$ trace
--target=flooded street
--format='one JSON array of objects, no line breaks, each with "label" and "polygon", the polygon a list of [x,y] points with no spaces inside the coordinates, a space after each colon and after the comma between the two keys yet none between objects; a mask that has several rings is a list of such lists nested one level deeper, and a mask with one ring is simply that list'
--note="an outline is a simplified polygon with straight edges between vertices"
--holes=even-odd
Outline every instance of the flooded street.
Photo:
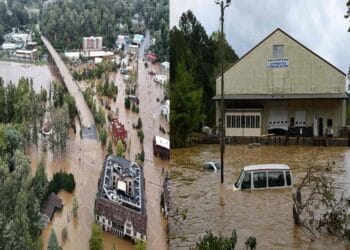
[{"label": "flooded street", "polygon": [[[53,156],[51,152],[47,152],[45,160],[47,168],[47,173],[49,180],[52,178],[53,174],[61,170],[68,172],[73,174],[76,182],[76,188],[73,194],[59,192],[62,199],[64,206],[62,211],[55,214],[53,219],[46,229],[42,233],[43,246],[46,250],[47,242],[47,238],[51,229],[54,228],[60,244],[66,249],[88,249],[89,245],[88,241],[90,237],[91,230],[91,226],[94,222],[94,203],[98,180],[102,166],[102,153],[99,141],[84,139],[80,139],[79,132],[75,134],[71,131],[67,147],[67,153],[56,153]],[[72,208],[73,196],[76,196],[79,204],[78,214],[78,218],[74,219],[72,215]],[[68,241],[62,244],[61,231],[65,226],[68,231]],[[78,161],[80,157],[81,162]]]},{"label": "flooded street", "polygon": [[48,89],[49,85],[51,81],[55,80],[54,76],[51,73],[48,65],[37,65],[25,63],[9,62],[4,61],[0,61],[0,77],[4,78],[5,85],[10,81],[17,83],[21,77],[29,78],[33,79],[33,86],[35,91],[38,92],[40,91],[41,87]]},{"label": "flooded street", "polygon": [[[153,155],[153,139],[156,134],[163,137],[169,139],[168,134],[164,134],[159,131],[159,126],[164,127],[166,131],[169,131],[169,126],[164,118],[160,115],[160,104],[157,99],[161,100],[164,98],[163,91],[163,87],[153,82],[153,78],[147,73],[148,69],[144,68],[144,63],[140,58],[139,63],[139,82],[138,93],[140,100],[140,114],[143,122],[144,142],[145,159],[144,166],[144,172],[146,184],[146,205],[148,217],[147,230],[148,241],[147,244],[148,249],[167,249],[168,247],[166,241],[167,236],[166,229],[166,222],[160,210],[160,200],[162,180],[162,169],[168,169],[169,162],[161,160]],[[159,73],[159,69],[152,65],[155,70]]]},{"label": "flooded street", "polygon": [[181,227],[171,224],[170,249],[187,249],[195,244],[207,229],[217,233],[222,233],[227,236],[231,234],[233,228],[237,230],[238,238],[238,249],[244,249],[244,243],[249,236],[256,236],[258,249],[350,249],[349,243],[329,235],[324,235],[319,239],[312,241],[307,233],[301,228],[294,225],[292,210],[292,189],[278,190],[238,191],[234,192],[232,187],[241,170],[245,165],[263,163],[281,163],[289,165],[292,171],[294,179],[294,184],[298,184],[304,175],[307,168],[315,158],[322,163],[329,164],[332,168],[330,173],[335,179],[335,186],[348,194],[350,189],[349,181],[350,175],[350,151],[345,147],[323,147],[325,148],[302,146],[263,146],[255,148],[249,148],[245,145],[227,145],[225,153],[225,185],[220,185],[220,172],[206,172],[202,170],[203,163],[213,160],[220,161],[219,145],[199,145],[189,148],[171,150],[172,190],[172,195],[175,203],[183,208],[188,209],[187,218]]}]

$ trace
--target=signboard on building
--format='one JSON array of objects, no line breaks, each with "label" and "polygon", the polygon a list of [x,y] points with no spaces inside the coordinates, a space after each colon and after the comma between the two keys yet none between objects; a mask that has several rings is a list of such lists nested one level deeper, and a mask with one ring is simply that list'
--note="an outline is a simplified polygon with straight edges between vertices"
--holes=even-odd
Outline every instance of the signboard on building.
[{"label": "signboard on building", "polygon": [[276,59],[277,58],[271,58],[273,59],[268,59],[267,63],[267,67],[270,68],[285,68],[289,66],[289,62],[288,59],[284,58],[280,58]]}]

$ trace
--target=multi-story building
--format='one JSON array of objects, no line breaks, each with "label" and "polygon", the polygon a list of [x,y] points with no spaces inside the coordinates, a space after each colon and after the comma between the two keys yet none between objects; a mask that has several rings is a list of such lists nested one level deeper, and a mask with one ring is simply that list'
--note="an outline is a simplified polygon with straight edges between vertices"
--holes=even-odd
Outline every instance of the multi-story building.
[{"label": "multi-story building", "polygon": [[102,49],[102,44],[103,40],[102,37],[96,37],[92,36],[90,37],[83,37],[83,51],[101,51]]},{"label": "multi-story building", "polygon": [[[280,29],[277,29],[244,55],[224,73],[224,120],[226,136],[257,136],[270,133],[303,136],[338,136],[346,121],[346,77],[345,73],[309,49]],[[220,117],[221,75],[216,79],[216,95],[214,99],[216,103],[216,122],[219,126]]]},{"label": "multi-story building", "polygon": [[145,188],[143,169],[135,163],[120,157],[114,156],[107,156],[105,160],[99,184],[97,196],[95,203],[95,218],[97,223],[101,225],[103,230],[113,233],[122,238],[126,237],[135,240],[142,240],[146,241],[147,215],[146,213],[144,192]]}]

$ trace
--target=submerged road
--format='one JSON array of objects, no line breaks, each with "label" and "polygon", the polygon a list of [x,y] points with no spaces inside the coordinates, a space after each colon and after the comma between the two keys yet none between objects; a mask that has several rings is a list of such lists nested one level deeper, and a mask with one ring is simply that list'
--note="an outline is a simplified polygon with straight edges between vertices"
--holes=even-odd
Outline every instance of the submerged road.
[{"label": "submerged road", "polygon": [[69,92],[75,99],[76,106],[83,129],[83,138],[97,139],[97,135],[96,131],[95,122],[92,114],[79,87],[73,78],[64,62],[46,37],[42,36],[40,37],[43,42],[54,62],[61,76],[63,81]]}]

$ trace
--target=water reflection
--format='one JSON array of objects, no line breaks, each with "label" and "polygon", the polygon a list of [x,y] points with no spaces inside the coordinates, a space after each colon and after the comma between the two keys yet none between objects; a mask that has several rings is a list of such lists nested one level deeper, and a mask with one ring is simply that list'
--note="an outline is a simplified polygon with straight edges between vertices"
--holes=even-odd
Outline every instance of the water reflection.
[{"label": "water reflection", "polygon": [[190,246],[194,246],[199,237],[207,230],[229,235],[234,227],[238,232],[238,248],[244,248],[244,242],[250,236],[256,236],[258,244],[258,249],[317,249],[321,248],[332,249],[343,249],[347,247],[346,243],[328,235],[322,236],[319,240],[311,241],[309,236],[300,228],[294,225],[292,214],[292,190],[288,189],[283,190],[253,191],[233,191],[232,186],[235,180],[244,166],[249,164],[266,163],[284,163],[291,167],[295,183],[303,177],[308,166],[316,159],[321,163],[328,164],[332,167],[331,175],[335,177],[335,183],[338,188],[348,187],[347,181],[349,176],[350,154],[346,147],[328,147],[322,148],[302,146],[263,146],[251,149],[246,146],[231,145],[226,147],[225,158],[225,185],[220,185],[220,172],[215,173],[202,171],[203,163],[210,160],[219,160],[219,147],[215,145],[199,145],[191,148],[172,150],[171,166],[172,172],[172,190],[176,204],[188,209],[188,216],[183,226],[179,229],[175,226],[171,226],[171,249],[186,249]]}]

